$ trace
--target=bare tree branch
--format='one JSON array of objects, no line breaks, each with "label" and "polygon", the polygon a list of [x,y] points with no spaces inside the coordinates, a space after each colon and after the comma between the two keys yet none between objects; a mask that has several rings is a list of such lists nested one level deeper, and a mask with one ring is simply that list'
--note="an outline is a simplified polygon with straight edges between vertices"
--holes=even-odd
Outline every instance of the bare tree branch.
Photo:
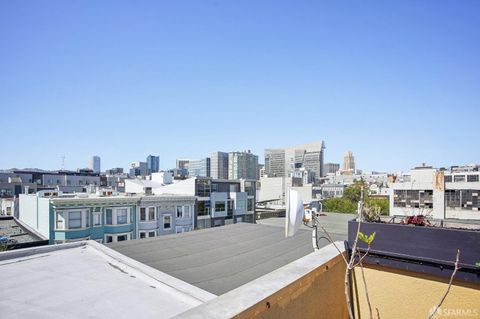
[{"label": "bare tree branch", "polygon": [[[362,262],[361,263],[362,259],[361,256],[358,264],[359,264],[361,271],[362,278],[365,290],[366,298],[369,309],[370,319],[373,319],[373,315],[372,308],[369,296],[367,284],[364,273],[364,270]],[[360,252],[361,251],[357,250],[359,255],[360,257]],[[377,309],[377,315],[378,313],[378,307]]]},{"label": "bare tree branch", "polygon": [[450,291],[454,277],[455,276],[457,271],[460,267],[459,266],[459,261],[460,251],[458,248],[457,252],[454,270],[450,278],[449,284],[442,298],[438,304],[430,314],[428,318],[429,319],[433,318],[433,317],[437,312],[440,307],[443,303]]}]

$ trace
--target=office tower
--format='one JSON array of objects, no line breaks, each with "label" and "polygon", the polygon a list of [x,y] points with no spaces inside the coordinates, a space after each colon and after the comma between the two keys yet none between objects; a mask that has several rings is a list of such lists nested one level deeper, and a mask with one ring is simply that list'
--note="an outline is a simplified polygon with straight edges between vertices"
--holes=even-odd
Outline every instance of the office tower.
[{"label": "office tower", "polygon": [[210,177],[210,158],[206,158],[195,160],[190,160],[188,164],[188,175],[191,177],[195,176],[206,177]]},{"label": "office tower", "polygon": [[147,174],[149,175],[152,173],[159,172],[159,156],[150,155],[148,156],[147,157]]},{"label": "office tower", "polygon": [[288,147],[287,148],[269,149],[265,149],[265,174],[269,177],[289,177],[293,175],[295,171],[302,168],[311,172],[314,174],[314,180],[317,182],[325,175],[323,167],[324,163],[324,153],[325,145],[323,141],[316,142]]},{"label": "office tower", "polygon": [[211,154],[211,177],[215,179],[228,179],[229,171],[229,154],[225,152],[222,152],[218,151]]},{"label": "office tower", "polygon": [[343,170],[346,171],[350,171],[354,172],[355,170],[355,166],[354,157],[351,151],[347,150],[345,153],[344,157]]},{"label": "office tower", "polygon": [[230,152],[229,155],[228,168],[229,166],[229,172],[228,179],[258,179],[258,156],[253,154],[249,150],[242,152]]},{"label": "office tower", "polygon": [[88,168],[92,170],[92,171],[96,173],[100,173],[101,169],[101,160],[99,156],[95,155],[89,158]]}]

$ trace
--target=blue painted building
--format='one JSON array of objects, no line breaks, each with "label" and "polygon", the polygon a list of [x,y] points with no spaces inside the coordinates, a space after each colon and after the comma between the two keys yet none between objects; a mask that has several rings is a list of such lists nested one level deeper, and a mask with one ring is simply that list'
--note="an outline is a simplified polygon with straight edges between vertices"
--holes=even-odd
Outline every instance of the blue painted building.
[{"label": "blue painted building", "polygon": [[43,191],[36,194],[20,195],[20,219],[49,239],[50,243],[61,243],[89,239],[104,243],[135,239],[137,232],[137,206],[139,202],[139,197],[125,196],[93,196],[88,194],[64,195],[55,191]]}]

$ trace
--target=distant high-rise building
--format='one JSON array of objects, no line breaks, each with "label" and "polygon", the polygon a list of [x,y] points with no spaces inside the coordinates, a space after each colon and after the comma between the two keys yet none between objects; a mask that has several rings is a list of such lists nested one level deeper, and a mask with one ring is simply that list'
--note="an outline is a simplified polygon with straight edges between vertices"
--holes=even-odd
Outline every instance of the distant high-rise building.
[{"label": "distant high-rise building", "polygon": [[285,177],[285,149],[265,149],[265,174],[269,177]]},{"label": "distant high-rise building", "polygon": [[132,162],[130,170],[130,176],[146,176],[147,174],[147,163],[145,162],[134,161],[136,162]]},{"label": "distant high-rise building", "polygon": [[210,177],[211,169],[211,165],[210,167],[211,161],[209,157],[197,160],[190,160],[188,164],[188,175],[191,177],[195,176],[204,177]]},{"label": "distant high-rise building", "polygon": [[100,173],[101,169],[101,160],[99,156],[95,155],[89,158],[88,168],[92,170],[92,171],[96,173]]},{"label": "distant high-rise building", "polygon": [[348,171],[354,172],[355,170],[355,166],[354,157],[351,151],[347,150],[345,153],[344,157],[343,170],[347,172]]},{"label": "distant high-rise building", "polygon": [[275,149],[265,149],[265,174],[269,177],[291,177],[297,169],[303,168],[313,173],[314,175],[314,179],[317,183],[325,175],[324,168],[324,153],[325,145],[323,141],[320,141],[307,144],[297,145],[291,147]]},{"label": "distant high-rise building", "polygon": [[188,169],[188,164],[190,161],[190,159],[177,159],[176,162],[176,168],[180,170],[183,169]]},{"label": "distant high-rise building", "polygon": [[258,168],[258,156],[253,154],[249,150],[244,152],[230,152],[229,155],[228,167],[229,171],[228,178],[231,179],[253,179],[257,180],[259,171]]},{"label": "distant high-rise building", "polygon": [[159,172],[159,156],[150,155],[148,156],[147,157],[147,174],[149,175],[152,173]]},{"label": "distant high-rise building", "polygon": [[336,163],[325,163],[324,166],[324,173],[327,174],[335,174],[340,168],[340,164]]},{"label": "distant high-rise building", "polygon": [[229,154],[225,152],[222,152],[218,151],[211,154],[211,177],[215,179],[228,179],[229,171]]}]

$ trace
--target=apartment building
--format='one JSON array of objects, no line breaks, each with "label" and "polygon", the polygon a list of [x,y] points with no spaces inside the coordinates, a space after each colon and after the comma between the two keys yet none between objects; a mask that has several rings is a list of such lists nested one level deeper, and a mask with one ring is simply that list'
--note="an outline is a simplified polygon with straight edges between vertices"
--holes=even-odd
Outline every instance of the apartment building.
[{"label": "apartment building", "polygon": [[[101,190],[94,194],[83,193],[75,194],[64,194],[58,191],[42,191],[35,194],[22,194],[19,201],[20,211],[20,220],[49,239],[50,243],[61,243],[89,239],[102,243],[107,243],[149,237],[153,237],[171,233],[189,231],[193,229],[193,218],[194,210],[185,206],[194,207],[195,197],[161,196],[134,196],[118,195],[111,190]],[[180,215],[179,206],[182,210]]]},{"label": "apartment building", "polygon": [[478,166],[462,167],[453,167],[448,170],[441,170],[423,165],[423,166],[412,169],[410,173],[397,177],[394,183],[389,183],[390,211],[390,215],[408,215],[427,214],[439,219],[480,219],[480,203],[479,198],[480,190],[480,186]]},{"label": "apartment building", "polygon": [[195,202],[196,198],[193,196],[171,195],[157,195],[155,196],[141,196],[137,208],[137,219],[138,223],[137,232],[137,238],[149,238],[169,234],[186,232],[194,230],[195,208]]},{"label": "apartment building", "polygon": [[153,194],[171,194],[192,196],[196,196],[194,228],[206,228],[241,222],[245,222],[254,223],[254,219],[257,181],[244,179],[238,180],[218,180],[207,177],[198,177],[178,181],[172,184],[157,188],[152,189]]}]

